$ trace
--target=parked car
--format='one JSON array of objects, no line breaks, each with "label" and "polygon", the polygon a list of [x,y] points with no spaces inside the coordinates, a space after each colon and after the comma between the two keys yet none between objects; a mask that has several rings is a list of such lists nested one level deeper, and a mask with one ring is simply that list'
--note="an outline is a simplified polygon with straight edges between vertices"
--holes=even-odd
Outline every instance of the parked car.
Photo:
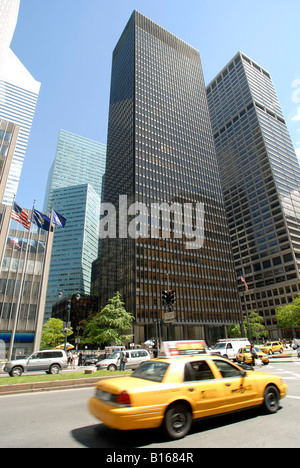
[{"label": "parked car", "polygon": [[[125,364],[125,369],[136,369],[141,363],[151,359],[151,357],[148,351],[143,349],[137,349],[135,350],[125,350],[127,361]],[[120,364],[120,352],[116,352],[108,358],[98,362],[96,366],[98,370],[103,370],[105,369],[114,371],[117,370]]]},{"label": "parked car", "polygon": [[97,357],[97,356],[93,354],[94,355],[87,355],[83,356],[84,364],[85,365],[94,365],[99,361],[99,357]]},{"label": "parked car", "polygon": [[65,350],[45,350],[41,351],[35,352],[25,358],[13,360],[8,361],[5,365],[3,371],[8,373],[11,377],[20,376],[24,373],[36,371],[44,371],[49,374],[58,374],[62,369],[67,368],[68,364],[67,356]]}]

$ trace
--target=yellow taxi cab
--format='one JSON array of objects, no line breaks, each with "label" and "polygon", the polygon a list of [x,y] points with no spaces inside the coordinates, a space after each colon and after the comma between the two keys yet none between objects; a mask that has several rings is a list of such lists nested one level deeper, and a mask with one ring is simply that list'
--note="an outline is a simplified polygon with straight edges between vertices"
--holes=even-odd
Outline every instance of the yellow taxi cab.
[{"label": "yellow taxi cab", "polygon": [[[253,407],[261,406],[269,413],[274,413],[278,410],[280,399],[285,397],[287,390],[287,386],[280,377],[256,371],[247,372],[235,364],[219,356],[205,354],[203,349],[198,349],[202,354],[180,355],[169,357],[162,356],[143,363],[129,376],[103,380],[97,383],[95,394],[89,401],[89,412],[109,427],[121,430],[129,430],[161,427],[170,438],[177,439],[184,437],[190,430],[193,420],[200,418],[217,415]],[[185,354],[184,344],[180,343],[181,349],[177,354]]]},{"label": "yellow taxi cab", "polygon": [[268,342],[261,346],[260,349],[262,351],[266,354],[273,354],[276,352],[283,353],[284,349],[283,343],[279,341],[276,341],[272,342]]},{"label": "yellow taxi cab", "polygon": [[[251,349],[248,345],[248,347],[240,348],[237,353],[236,358],[237,362],[240,363],[251,364],[252,362],[252,358]],[[255,349],[257,356],[257,358],[261,360],[264,365],[266,365],[270,362],[267,356],[264,352],[262,352],[260,348],[256,347],[253,348]]]}]

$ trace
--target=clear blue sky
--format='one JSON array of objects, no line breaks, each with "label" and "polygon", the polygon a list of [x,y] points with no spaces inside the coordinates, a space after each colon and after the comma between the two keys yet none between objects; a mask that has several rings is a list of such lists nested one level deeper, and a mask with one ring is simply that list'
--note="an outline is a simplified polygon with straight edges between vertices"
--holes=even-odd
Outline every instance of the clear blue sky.
[{"label": "clear blue sky", "polygon": [[63,129],[106,144],[112,52],[133,10],[137,10],[200,51],[205,80],[207,85],[240,49],[268,71],[272,77],[294,145],[300,158],[300,0],[86,0],[21,0],[18,22],[10,47],[37,81],[41,81],[41,89],[16,199],[23,208],[31,208],[35,198],[37,209],[42,209],[48,172],[54,159],[59,130]]}]

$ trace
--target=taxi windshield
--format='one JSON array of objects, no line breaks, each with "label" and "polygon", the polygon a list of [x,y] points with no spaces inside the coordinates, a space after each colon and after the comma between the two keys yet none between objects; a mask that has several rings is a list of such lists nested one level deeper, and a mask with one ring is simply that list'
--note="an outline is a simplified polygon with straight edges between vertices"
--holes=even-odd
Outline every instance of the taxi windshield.
[{"label": "taxi windshield", "polygon": [[131,374],[131,377],[143,379],[152,381],[157,382],[162,382],[162,381],[169,366],[169,363],[148,361],[143,363]]}]

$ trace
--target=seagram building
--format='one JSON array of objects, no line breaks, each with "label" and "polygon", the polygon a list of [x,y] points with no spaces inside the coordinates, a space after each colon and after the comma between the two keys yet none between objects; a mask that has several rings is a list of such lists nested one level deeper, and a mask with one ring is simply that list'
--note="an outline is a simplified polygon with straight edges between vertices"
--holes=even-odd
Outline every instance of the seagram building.
[{"label": "seagram building", "polygon": [[[93,264],[93,292],[99,294],[102,307],[119,290],[128,310],[135,316],[134,339],[136,343],[158,336],[157,331],[161,326],[162,338],[185,339],[204,338],[208,341],[225,334],[225,325],[241,322],[241,315],[228,228],[215,151],[199,52],[139,13],[134,11],[113,53],[106,167],[104,190],[104,202],[115,207],[115,216],[109,217],[106,210],[101,213],[116,224],[115,234],[102,239],[99,257]],[[197,203],[204,208],[204,239],[201,248],[186,247],[197,227]],[[162,301],[163,289],[175,290],[174,319],[170,325],[160,325],[166,311]],[[170,206],[169,213],[161,209],[156,220],[152,208],[155,203]],[[124,221],[129,227],[135,218],[137,225],[135,236],[124,230]],[[190,226],[190,231],[180,228],[179,219]],[[193,211],[184,213],[185,205],[191,206]],[[164,230],[169,221],[170,230],[167,236]],[[157,229],[153,232],[153,223]]]}]

